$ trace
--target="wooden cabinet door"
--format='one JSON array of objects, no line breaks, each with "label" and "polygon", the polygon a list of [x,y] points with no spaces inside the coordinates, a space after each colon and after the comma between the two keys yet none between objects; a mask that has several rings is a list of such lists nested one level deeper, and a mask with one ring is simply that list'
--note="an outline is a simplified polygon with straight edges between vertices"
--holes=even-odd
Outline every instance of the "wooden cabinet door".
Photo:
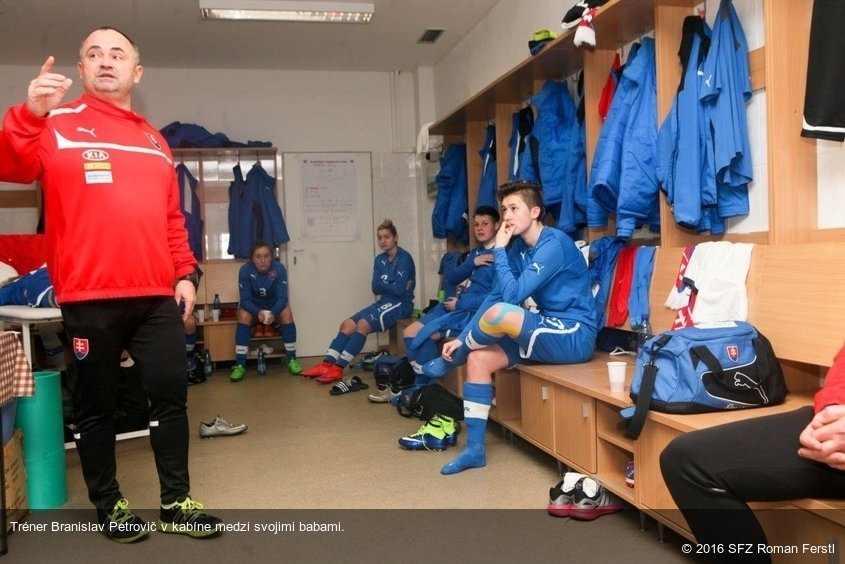
[{"label": "wooden cabinet door", "polygon": [[521,425],[523,433],[530,439],[549,452],[553,452],[554,438],[554,385],[547,381],[522,373],[520,377],[521,399]]},{"label": "wooden cabinet door", "polygon": [[236,322],[223,321],[216,323],[212,322],[204,324],[202,327],[204,342],[210,353],[213,361],[230,361],[235,359],[235,333],[237,325]]},{"label": "wooden cabinet door", "polygon": [[555,401],[555,454],[567,460],[589,473],[596,473],[596,429],[595,400],[585,395],[556,385],[556,389],[554,393]]}]

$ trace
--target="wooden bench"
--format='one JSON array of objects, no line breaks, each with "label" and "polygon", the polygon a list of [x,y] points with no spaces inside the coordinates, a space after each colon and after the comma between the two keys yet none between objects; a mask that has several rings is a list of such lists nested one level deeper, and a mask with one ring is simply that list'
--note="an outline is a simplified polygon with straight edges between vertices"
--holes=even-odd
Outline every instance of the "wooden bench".
[{"label": "wooden bench", "polygon": [[405,355],[405,344],[403,338],[403,333],[406,328],[413,323],[417,319],[411,317],[401,319],[392,327],[388,331],[389,346],[388,349],[389,354],[394,355]]},{"label": "wooden bench", "polygon": [[[496,403],[490,418],[573,469],[596,476],[605,487],[639,509],[688,538],[693,538],[662,480],[658,458],[664,447],[681,433],[736,420],[796,409],[811,404],[825,371],[845,339],[845,299],[836,295],[845,285],[845,254],[838,243],[814,243],[797,245],[755,246],[747,280],[750,322],[757,326],[771,341],[782,364],[791,394],[785,404],[768,408],[693,415],[673,415],[651,412],[637,442],[624,438],[619,423],[618,410],[631,403],[628,393],[610,393],[606,368],[609,355],[600,351],[586,364],[521,366],[496,374]],[[845,537],[845,506],[844,502],[806,499],[782,503],[754,504],[755,509],[798,508],[803,511],[758,512],[773,544],[829,543],[831,538]],[[655,333],[670,328],[674,313],[663,305],[677,274],[682,248],[661,248],[657,250],[650,294],[651,322]],[[630,460],[635,461],[635,488],[625,486],[625,467]],[[460,395],[461,373],[443,383]],[[627,355],[628,369],[626,391],[634,372],[635,357]]]}]

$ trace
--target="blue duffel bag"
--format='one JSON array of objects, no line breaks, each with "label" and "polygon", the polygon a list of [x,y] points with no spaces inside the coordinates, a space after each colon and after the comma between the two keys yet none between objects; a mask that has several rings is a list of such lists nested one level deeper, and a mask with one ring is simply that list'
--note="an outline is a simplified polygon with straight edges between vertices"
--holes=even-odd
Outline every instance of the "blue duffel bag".
[{"label": "blue duffel bag", "polygon": [[658,334],[648,339],[638,353],[635,373],[630,390],[630,395],[635,404],[622,410],[620,414],[627,425],[625,436],[634,440],[638,437],[649,409],[670,413],[697,413],[758,407],[783,403],[788,392],[781,367],[767,338],[749,323],[737,321],[683,328]]}]

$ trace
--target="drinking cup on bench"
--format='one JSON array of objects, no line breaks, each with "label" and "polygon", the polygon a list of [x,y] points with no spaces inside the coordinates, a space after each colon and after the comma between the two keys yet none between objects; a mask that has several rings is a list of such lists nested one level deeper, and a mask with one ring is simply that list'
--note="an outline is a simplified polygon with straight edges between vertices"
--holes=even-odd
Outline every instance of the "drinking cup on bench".
[{"label": "drinking cup on bench", "polygon": [[624,392],[624,387],[626,375],[627,363],[623,361],[612,361],[607,362],[609,382],[611,392]]}]

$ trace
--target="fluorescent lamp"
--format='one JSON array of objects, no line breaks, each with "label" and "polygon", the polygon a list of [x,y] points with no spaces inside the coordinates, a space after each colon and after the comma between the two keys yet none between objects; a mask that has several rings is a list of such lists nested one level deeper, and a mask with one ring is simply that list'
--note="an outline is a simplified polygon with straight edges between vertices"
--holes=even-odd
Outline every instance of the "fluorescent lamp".
[{"label": "fluorescent lamp", "polygon": [[357,3],[310,1],[264,0],[198,0],[203,19],[261,20],[272,21],[320,22],[337,23],[369,23],[374,13],[374,3]]}]

